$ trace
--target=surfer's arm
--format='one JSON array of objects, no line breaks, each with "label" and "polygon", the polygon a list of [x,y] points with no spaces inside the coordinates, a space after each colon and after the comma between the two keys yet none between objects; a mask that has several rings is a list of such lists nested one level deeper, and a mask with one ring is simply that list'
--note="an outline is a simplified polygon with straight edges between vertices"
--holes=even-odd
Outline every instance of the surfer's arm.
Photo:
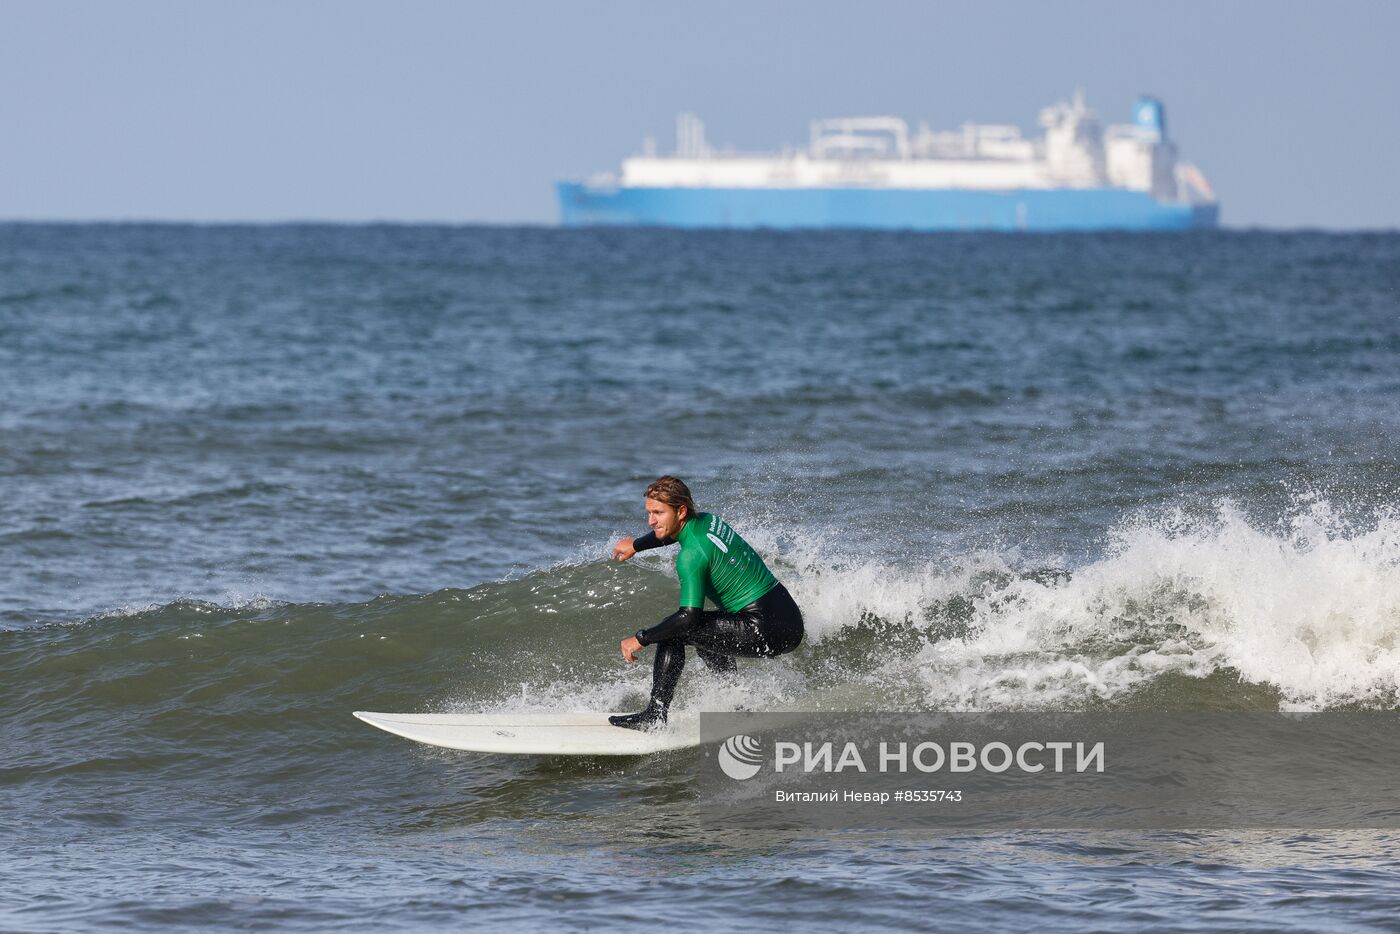
[{"label": "surfer's arm", "polygon": [[636,552],[667,546],[675,543],[675,539],[665,539],[658,537],[654,531],[649,531],[643,535],[632,539],[622,539],[615,546],[613,550],[613,559],[621,561],[629,560]]},{"label": "surfer's arm", "polygon": [[701,607],[680,607],[680,609],[650,628],[639,630],[634,637],[642,647],[669,640],[684,637],[694,625],[703,619]]},{"label": "surfer's arm", "polygon": [[648,531],[647,533],[632,540],[635,551],[643,551],[675,544],[676,539],[666,538],[659,537],[654,531]]},{"label": "surfer's arm", "polygon": [[[680,609],[650,628],[640,630],[632,637],[641,647],[684,636],[703,619],[702,610],[708,573],[707,557],[699,550],[683,548],[677,560],[677,572],[680,583]],[[629,655],[624,641],[624,657]]]}]

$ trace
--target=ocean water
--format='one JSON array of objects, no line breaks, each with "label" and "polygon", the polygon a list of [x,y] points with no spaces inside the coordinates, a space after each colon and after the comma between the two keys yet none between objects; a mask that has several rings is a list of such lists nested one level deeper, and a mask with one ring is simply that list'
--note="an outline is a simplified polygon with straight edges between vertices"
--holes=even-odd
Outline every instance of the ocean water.
[{"label": "ocean water", "polygon": [[738,686],[720,685],[691,665],[677,698],[681,710],[1398,709],[1400,651],[1400,235],[1236,232],[1052,236],[724,233],[413,227],[3,226],[0,241],[0,928],[32,931],[167,925],[310,929],[767,928],[1368,930],[1394,929],[1400,832],[1311,829],[1177,832],[801,833],[715,831],[693,806],[695,780],[672,759],[527,759],[432,750],[365,727],[350,710],[456,711],[622,709],[643,700],[650,670],[617,659],[617,640],[673,608],[677,588],[663,551],[610,564],[611,541],[644,530],[641,490],[656,474],[675,472],[759,549],[805,610],[809,639],[790,657],[742,664]]}]

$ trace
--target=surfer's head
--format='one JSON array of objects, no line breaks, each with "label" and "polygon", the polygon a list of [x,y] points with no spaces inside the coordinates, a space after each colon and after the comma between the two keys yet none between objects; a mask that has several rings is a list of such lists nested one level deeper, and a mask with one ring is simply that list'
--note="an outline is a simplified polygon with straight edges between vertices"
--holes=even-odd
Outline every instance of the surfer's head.
[{"label": "surfer's head", "polygon": [[648,525],[661,538],[672,539],[676,537],[685,521],[698,513],[690,491],[685,483],[677,477],[667,475],[659,478],[647,487],[645,497]]}]

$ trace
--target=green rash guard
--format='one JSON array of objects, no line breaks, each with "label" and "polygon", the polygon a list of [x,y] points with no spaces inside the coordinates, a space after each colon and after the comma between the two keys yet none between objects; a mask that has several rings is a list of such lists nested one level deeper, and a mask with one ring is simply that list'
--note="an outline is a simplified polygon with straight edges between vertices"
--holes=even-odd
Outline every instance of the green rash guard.
[{"label": "green rash guard", "polygon": [[776,579],[753,549],[726,523],[712,514],[699,513],[684,524],[677,536],[681,549],[675,562],[680,582],[680,607],[702,608],[706,597],[727,612],[735,612],[761,598],[777,584]]}]

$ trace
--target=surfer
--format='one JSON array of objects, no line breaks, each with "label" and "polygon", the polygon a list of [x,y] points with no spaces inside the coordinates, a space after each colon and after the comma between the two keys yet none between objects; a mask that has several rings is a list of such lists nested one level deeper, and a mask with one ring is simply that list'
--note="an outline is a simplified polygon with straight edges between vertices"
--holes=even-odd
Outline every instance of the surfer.
[{"label": "surfer", "polygon": [[[624,562],[640,551],[680,543],[676,564],[680,585],[679,609],[654,626],[639,631],[620,642],[623,659],[633,664],[644,646],[655,646],[650,702],[639,713],[609,717],[611,724],[632,729],[648,729],[666,722],[668,709],[685,665],[686,645],[694,645],[701,660],[713,671],[731,676],[737,669],[735,656],[768,658],[794,651],[804,637],[800,608],[751,547],[728,524],[712,514],[699,512],[685,483],[674,476],[662,476],[645,489],[645,506],[651,531],[637,538],[620,540],[613,549],[613,558]],[[706,596],[721,609],[703,610]]]}]

